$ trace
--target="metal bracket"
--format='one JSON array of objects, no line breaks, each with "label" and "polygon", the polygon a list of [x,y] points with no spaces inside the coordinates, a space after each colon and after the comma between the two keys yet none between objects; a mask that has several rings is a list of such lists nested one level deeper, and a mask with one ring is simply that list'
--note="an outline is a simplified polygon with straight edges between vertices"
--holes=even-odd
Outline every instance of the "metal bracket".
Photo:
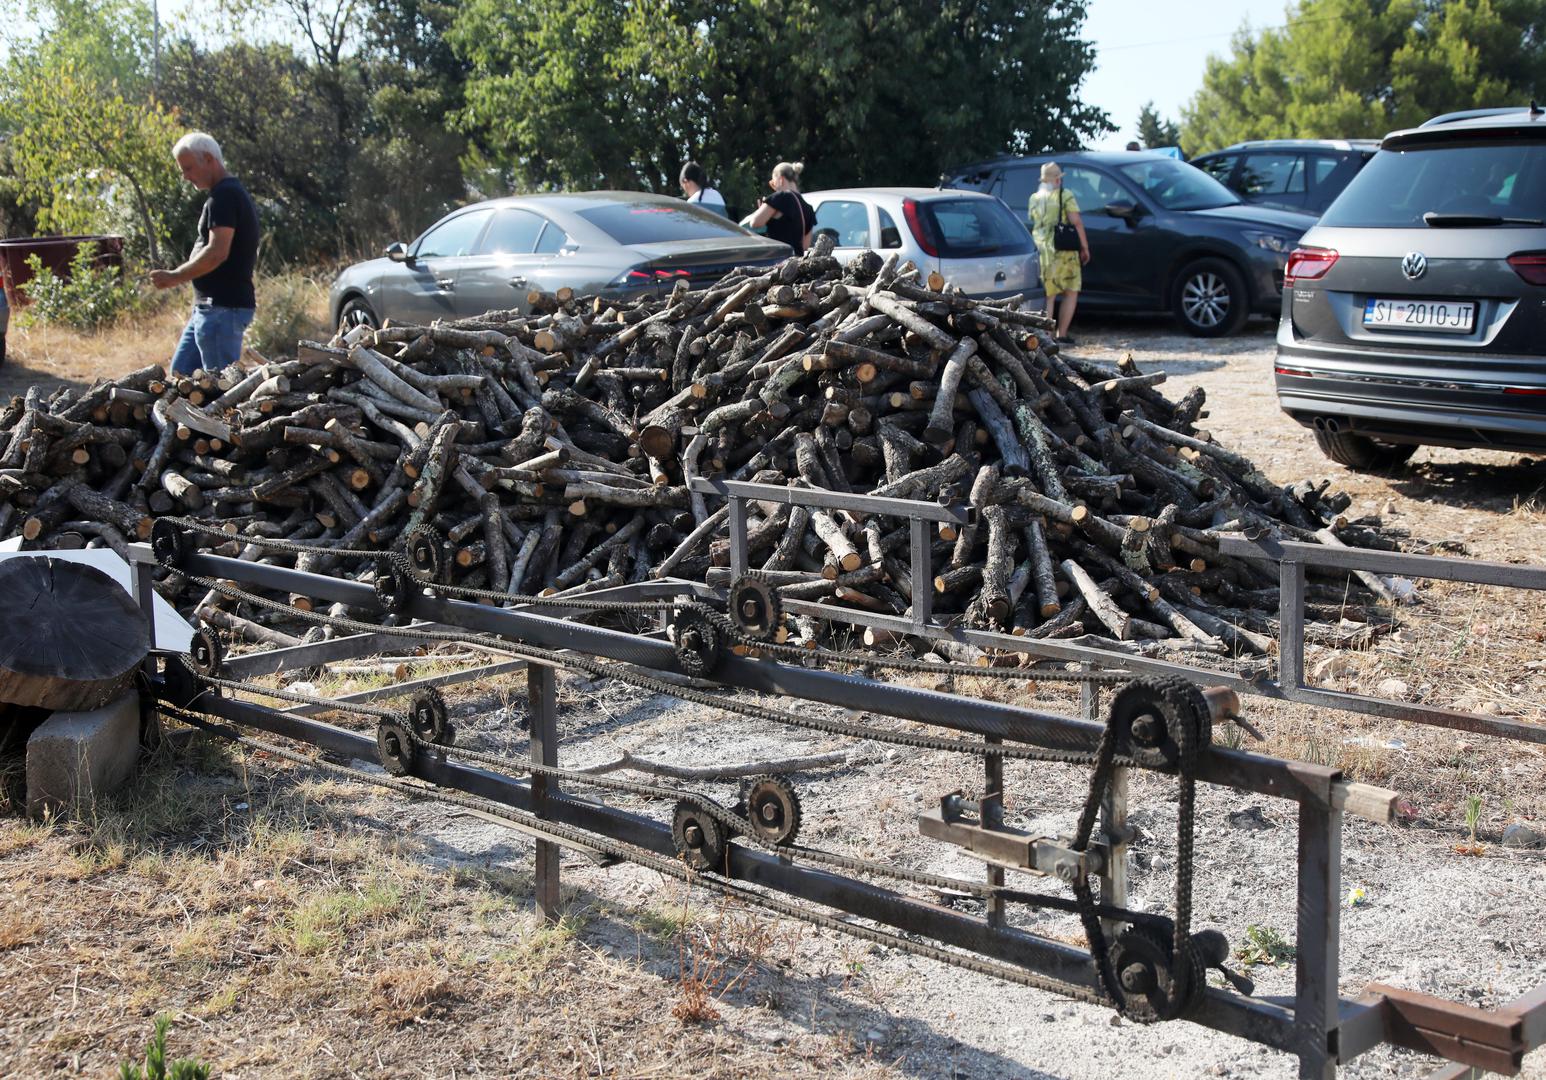
[{"label": "metal bracket", "polygon": [[1053,876],[1065,882],[1080,880],[1084,876],[1103,873],[1109,861],[1109,851],[1105,844],[1093,843],[1083,852],[1074,851],[1063,839],[1036,835],[1001,825],[984,824],[994,820],[992,803],[997,803],[998,795],[978,801],[969,800],[959,790],[943,796],[939,809],[926,811],[919,816],[920,835],[962,847],[967,853],[990,863],[1007,868]]}]

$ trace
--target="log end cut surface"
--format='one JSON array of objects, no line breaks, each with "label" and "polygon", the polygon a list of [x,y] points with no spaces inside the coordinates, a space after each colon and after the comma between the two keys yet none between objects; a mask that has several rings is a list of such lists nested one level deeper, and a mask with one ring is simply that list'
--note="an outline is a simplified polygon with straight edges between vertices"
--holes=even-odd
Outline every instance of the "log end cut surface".
[{"label": "log end cut surface", "polygon": [[0,561],[0,701],[57,709],[93,708],[127,684],[150,646],[144,617],[124,589],[107,574],[89,566],[46,557],[25,557]]}]

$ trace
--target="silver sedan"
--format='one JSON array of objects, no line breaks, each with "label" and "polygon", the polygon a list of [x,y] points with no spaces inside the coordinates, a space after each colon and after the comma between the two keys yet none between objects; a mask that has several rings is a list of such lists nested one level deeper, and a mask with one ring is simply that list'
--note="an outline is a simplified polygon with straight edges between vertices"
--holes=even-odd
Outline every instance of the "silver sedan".
[{"label": "silver sedan", "polygon": [[562,287],[624,299],[659,295],[684,278],[696,287],[713,283],[738,265],[770,266],[791,254],[787,245],[758,236],[720,216],[674,198],[642,192],[598,192],[510,197],[473,204],[446,215],[410,244],[393,243],[383,257],[348,266],[336,279],[329,294],[332,322],[378,326],[386,321],[426,324],[436,319],[466,318],[494,310],[528,310],[528,291],[554,292]]},{"label": "silver sedan", "polygon": [[810,193],[805,196],[816,212],[815,233],[831,232],[837,245],[834,254],[842,260],[869,249],[886,256],[895,251],[927,273],[934,271],[973,297],[999,297],[1018,294],[1029,295],[1039,292],[1039,261],[1032,237],[1021,219],[994,196],[967,191],[896,187],[839,189]]}]

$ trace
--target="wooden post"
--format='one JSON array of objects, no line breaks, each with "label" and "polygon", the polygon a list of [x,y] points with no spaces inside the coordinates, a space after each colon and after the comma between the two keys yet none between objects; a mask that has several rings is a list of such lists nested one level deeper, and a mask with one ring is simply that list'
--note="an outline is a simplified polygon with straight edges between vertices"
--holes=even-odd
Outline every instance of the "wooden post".
[{"label": "wooden post", "polygon": [[[556,680],[554,668],[534,663],[528,665],[528,706],[530,725],[530,758],[534,764],[557,765],[556,698]],[[535,895],[537,910],[545,922],[557,922],[560,917],[560,849],[556,843],[538,839],[535,854]],[[547,816],[546,806],[549,794],[556,792],[556,785],[546,777],[533,775],[531,785],[533,810],[540,819]]]}]

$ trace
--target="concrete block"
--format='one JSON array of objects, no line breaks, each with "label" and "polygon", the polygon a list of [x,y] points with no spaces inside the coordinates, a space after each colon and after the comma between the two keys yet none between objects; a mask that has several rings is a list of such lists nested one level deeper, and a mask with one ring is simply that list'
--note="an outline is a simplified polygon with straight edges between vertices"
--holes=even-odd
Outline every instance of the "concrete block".
[{"label": "concrete block", "polygon": [[28,738],[26,753],[26,785],[28,814],[34,816],[87,806],[125,782],[135,771],[140,749],[140,706],[138,693],[130,692],[99,708],[87,711],[55,711]]}]

